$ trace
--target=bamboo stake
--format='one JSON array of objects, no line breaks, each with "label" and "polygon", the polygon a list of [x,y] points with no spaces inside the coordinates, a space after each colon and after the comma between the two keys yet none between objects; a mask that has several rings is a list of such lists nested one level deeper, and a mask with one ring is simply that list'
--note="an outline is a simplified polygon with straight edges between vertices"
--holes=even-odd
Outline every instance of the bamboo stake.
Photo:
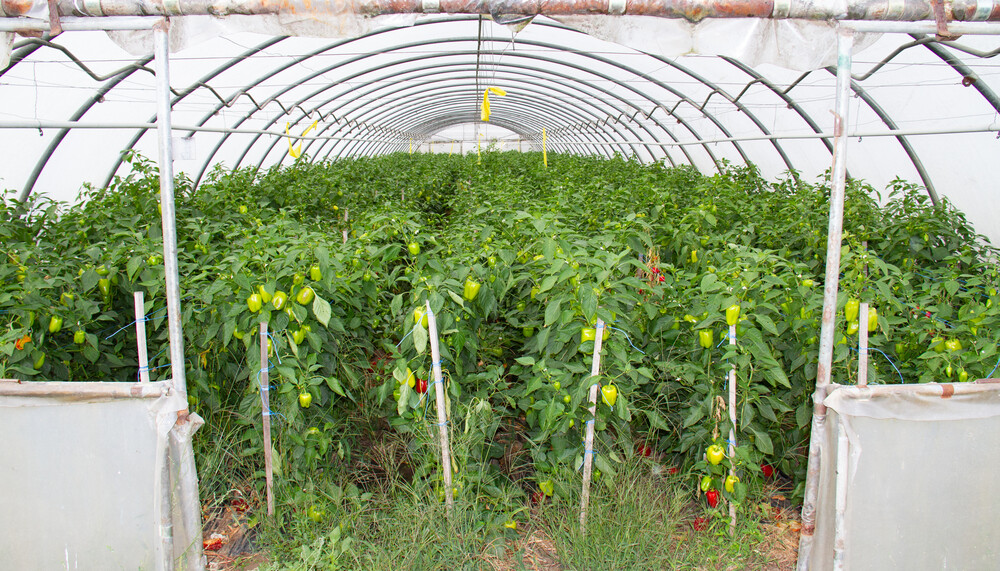
[{"label": "bamboo stake", "polygon": [[270,417],[269,390],[268,342],[268,326],[267,322],[260,322],[260,391],[262,403],[262,412],[265,468],[267,507],[267,515],[274,515],[272,451]]},{"label": "bamboo stake", "polygon": [[446,507],[450,518],[453,510],[452,472],[445,394],[436,319],[429,302],[426,303],[428,320],[428,330],[433,362],[434,383],[440,443],[441,443],[441,457],[445,489]]},{"label": "bamboo stake", "polygon": [[[735,469],[733,465],[733,461],[736,451],[736,439],[735,435],[736,417],[736,366],[734,362],[729,373],[728,387],[729,409],[729,417],[731,422],[731,426],[729,434],[728,454],[730,459],[730,475],[735,477]],[[734,502],[730,501],[729,504],[730,526],[730,534],[735,534],[736,518],[736,507]],[[733,348],[736,344],[736,325],[734,324],[729,326],[729,343]]]},{"label": "bamboo stake", "polygon": [[860,305],[858,320],[859,348],[858,349],[859,354],[858,363],[858,377],[857,386],[862,387],[867,387],[868,351],[868,334],[867,321],[869,309],[869,304],[863,301]]},{"label": "bamboo stake", "polygon": [[[585,444],[583,471],[583,483],[581,500],[580,523],[582,534],[586,535],[586,519],[589,502],[590,488],[593,466],[593,457],[594,425],[596,417],[596,407],[599,384],[595,379],[589,390],[589,408],[590,418],[586,421]],[[594,344],[594,351],[592,363],[591,378],[597,378],[600,368],[600,355],[602,347],[605,324],[602,319],[597,319],[596,332]]]},{"label": "bamboo stake", "polygon": [[147,383],[150,381],[148,361],[144,306],[144,291],[136,291],[134,294],[136,333],[140,383]]}]

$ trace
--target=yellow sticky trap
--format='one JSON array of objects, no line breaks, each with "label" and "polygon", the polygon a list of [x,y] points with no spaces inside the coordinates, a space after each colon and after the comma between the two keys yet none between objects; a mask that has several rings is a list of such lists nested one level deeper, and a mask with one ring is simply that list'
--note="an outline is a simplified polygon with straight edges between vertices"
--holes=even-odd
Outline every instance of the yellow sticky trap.
[{"label": "yellow sticky trap", "polygon": [[490,106],[489,97],[490,93],[500,96],[506,96],[506,91],[500,88],[490,87],[484,91],[481,107],[481,120],[484,122],[488,122],[490,117]]},{"label": "yellow sticky trap", "polygon": [[[302,149],[302,143],[300,142],[297,148],[293,146],[291,137],[288,139],[289,149],[289,153],[293,158],[297,158],[301,155]],[[318,125],[318,120],[312,123],[301,135],[303,137],[306,135]],[[286,126],[285,130],[286,134],[290,136],[289,130],[290,124],[286,122]]]},{"label": "yellow sticky trap", "polygon": [[543,155],[543,164],[547,169],[547,160],[546,137],[546,131],[544,127],[542,129]]}]

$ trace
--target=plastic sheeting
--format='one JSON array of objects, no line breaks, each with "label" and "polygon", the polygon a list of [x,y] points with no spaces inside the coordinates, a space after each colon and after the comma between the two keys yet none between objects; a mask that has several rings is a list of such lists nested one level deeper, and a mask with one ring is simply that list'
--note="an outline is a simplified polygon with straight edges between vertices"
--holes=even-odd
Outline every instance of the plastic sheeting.
[{"label": "plastic sheeting", "polygon": [[[1000,405],[1000,385],[941,385],[956,388],[955,393],[943,398],[942,391],[926,390],[937,385],[900,385],[889,390],[834,386],[826,400],[828,428],[823,450],[817,524],[809,569],[835,569],[837,476],[843,474],[844,496],[842,569],[905,569],[909,570],[972,569],[996,569],[1000,560],[1000,529],[994,524],[1000,504],[1000,489],[994,483],[1000,469]],[[842,426],[848,442],[847,465],[837,465],[839,433]],[[964,393],[965,387],[977,391]]]},{"label": "plastic sheeting", "polygon": [[[835,25],[830,23],[799,20],[762,20],[740,19],[707,20],[696,24],[685,21],[641,16],[566,16],[553,19],[595,37],[663,57],[675,57],[692,54],[723,55],[735,58],[752,67],[766,63],[797,71],[813,70],[836,64],[837,48]],[[222,18],[191,16],[171,19],[171,51],[177,51],[211,38],[229,33],[248,32],[272,35],[343,38],[355,37],[379,28],[412,25],[419,16],[408,14],[364,18],[350,13],[338,17],[268,16],[229,16]],[[149,54],[152,49],[152,32],[146,31],[108,32],[112,40],[133,55]],[[860,34],[856,39],[857,50],[864,49],[878,38],[879,34]]]},{"label": "plastic sheeting", "polygon": [[[177,411],[187,407],[170,389],[170,381],[135,385],[136,397],[123,396],[121,383],[87,383],[84,388],[90,395],[72,394],[82,383],[17,383],[0,380],[0,503],[3,507],[0,530],[0,567],[7,569],[203,569],[202,548],[196,473],[190,439],[203,422],[196,414],[183,424],[176,423]],[[146,395],[162,393],[161,397],[138,396],[142,390]]]},{"label": "plastic sheeting", "polygon": [[[727,56],[735,58],[752,67],[769,64],[796,71],[814,70],[835,64],[837,55],[835,25],[829,22],[801,20],[720,19],[694,23],[683,20],[643,16],[593,16],[556,16],[557,21],[598,38],[664,57],[675,57],[694,54]],[[215,37],[242,32],[276,36],[282,35],[330,38],[353,38],[381,28],[407,26],[426,16],[414,14],[399,14],[368,17],[347,10],[347,4],[339,4],[344,9],[341,13],[260,15],[252,16],[234,15],[222,17],[202,16],[171,17],[170,49],[175,52]],[[152,31],[108,31],[113,41],[132,55],[152,54]],[[48,20],[47,3],[36,0],[28,17]],[[877,40],[878,34],[860,34],[854,42],[859,51]],[[0,41],[0,69],[4,66],[10,50],[10,41]],[[526,24],[522,23],[510,29],[520,31]]]},{"label": "plastic sheeting", "polygon": [[[685,21],[638,16],[570,16],[554,18],[567,25],[600,39],[624,45],[644,52],[671,58],[691,54],[729,56],[751,67],[768,64],[796,71],[813,70],[836,64],[837,56],[836,28],[832,23],[801,20],[720,19],[704,21],[696,24]],[[856,51],[863,50],[877,40],[879,34],[859,34],[855,40]]]}]

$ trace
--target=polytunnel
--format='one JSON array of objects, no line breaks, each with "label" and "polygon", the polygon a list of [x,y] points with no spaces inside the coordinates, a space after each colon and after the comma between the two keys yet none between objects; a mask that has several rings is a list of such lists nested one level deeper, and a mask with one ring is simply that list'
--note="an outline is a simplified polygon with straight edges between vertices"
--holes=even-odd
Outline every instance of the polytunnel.
[{"label": "polytunnel", "polygon": [[[930,483],[899,467],[915,461],[872,436],[887,433],[913,453],[928,440],[962,460],[962,450],[992,446],[998,392],[988,383],[867,386],[867,329],[860,327],[857,386],[840,386],[837,317],[846,299],[837,282],[853,275],[842,263],[845,188],[857,179],[868,184],[875,204],[886,204],[900,180],[915,184],[934,213],[953,207],[976,230],[976,249],[1000,239],[992,182],[1000,178],[1000,80],[995,70],[1000,4],[993,0],[804,2],[620,0],[576,2],[389,0],[346,2],[173,1],[160,3],[3,0],[0,4],[0,131],[3,135],[0,175],[10,205],[47,198],[79,207],[93,192],[132,179],[135,156],[156,157],[161,173],[179,173],[190,196],[217,182],[220,169],[257,172],[398,155],[478,155],[506,151],[555,156],[594,157],[669,168],[690,167],[708,178],[750,166],[766,181],[822,181],[831,188],[822,206],[827,238],[816,277],[821,283],[812,398],[800,396],[812,418],[798,555],[799,569],[954,563],[972,568],[996,558],[987,519],[979,518],[946,538],[958,547],[937,552],[927,546],[926,517],[904,524],[874,507],[891,493],[873,490],[892,473],[904,487],[925,494]],[[187,417],[185,353],[205,356],[210,347],[184,345],[181,327],[183,281],[176,242],[173,175],[159,178],[166,308],[171,380],[132,390],[157,419],[139,444],[157,450],[141,457],[140,468],[156,471],[153,511],[141,513],[143,541],[124,555],[156,568],[201,568],[190,439],[201,419]],[[435,363],[425,376],[436,386],[443,466],[449,461],[437,318],[448,318],[425,297],[431,324],[411,326],[429,337]],[[592,419],[584,437],[581,527],[585,521],[594,454]],[[263,406],[268,512],[272,511],[270,422],[266,398]],[[955,325],[975,312],[955,302],[954,314],[937,320],[976,337],[976,326]],[[948,294],[990,286],[970,273],[947,281]],[[481,285],[463,275],[452,298],[472,305]],[[122,390],[109,387],[95,399],[112,404],[129,399]],[[41,399],[0,383],[0,399]],[[593,377],[599,374],[602,335],[592,335]],[[734,371],[725,415],[737,426]],[[300,301],[326,326],[332,310],[315,305]],[[998,498],[989,483],[971,487],[989,504]],[[445,469],[443,498],[453,507],[452,471]],[[934,505],[932,519],[959,510],[944,500]],[[163,410],[190,425],[175,433]],[[143,325],[139,369],[148,376]],[[768,319],[760,327],[776,335],[787,330]],[[871,534],[871,518],[894,533]],[[262,327],[260,363],[270,360]],[[148,320],[138,300],[133,325]],[[727,337],[735,347],[737,317],[732,318]],[[932,421],[953,427],[947,435],[928,427]],[[543,321],[546,329],[558,318],[559,304]],[[488,265],[520,263],[497,254]],[[591,312],[599,332],[609,317]],[[271,365],[255,373],[265,388]],[[730,432],[728,454],[735,461],[736,437]],[[918,313],[952,303],[939,298]],[[315,275],[330,272],[322,254]],[[568,279],[563,274],[529,298]],[[125,442],[122,454],[135,454],[135,443]],[[227,343],[238,329],[222,327]],[[993,358],[996,349],[981,349],[982,359]],[[727,512],[735,527],[737,500]],[[90,288],[108,281],[94,273]],[[682,250],[694,265],[698,250]],[[59,387],[55,400],[72,399]],[[141,271],[129,263],[128,280]],[[292,311],[284,323],[303,320]],[[588,399],[597,406],[596,383]]]}]

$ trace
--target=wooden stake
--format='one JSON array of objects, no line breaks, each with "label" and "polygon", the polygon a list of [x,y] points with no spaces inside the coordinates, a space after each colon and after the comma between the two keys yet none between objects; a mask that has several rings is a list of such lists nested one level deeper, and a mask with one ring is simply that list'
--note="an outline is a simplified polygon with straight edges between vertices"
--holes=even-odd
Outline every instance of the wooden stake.
[{"label": "wooden stake", "polygon": [[272,454],[271,431],[270,422],[268,345],[268,325],[265,321],[260,326],[260,390],[262,405],[263,432],[266,486],[267,513],[270,517],[274,512]]},{"label": "wooden stake", "polygon": [[858,350],[859,354],[858,363],[858,375],[857,386],[862,387],[867,387],[868,351],[868,329],[867,325],[869,306],[868,302],[864,302],[859,305],[858,327],[859,343]]},{"label": "wooden stake", "polygon": [[140,383],[147,383],[150,381],[148,361],[144,306],[144,291],[136,291],[134,294],[136,332]]},{"label": "wooden stake", "polygon": [[[589,502],[590,488],[593,466],[593,457],[594,425],[596,418],[596,406],[599,389],[599,383],[595,380],[590,388],[589,397],[589,408],[590,418],[586,421],[583,472],[583,483],[581,499],[580,524],[582,534],[586,535],[586,519]],[[592,365],[591,378],[595,379],[599,374],[600,366],[600,355],[602,347],[605,324],[602,319],[597,319]]]},{"label": "wooden stake", "polygon": [[436,319],[429,302],[426,303],[428,320],[428,331],[433,363],[434,384],[441,451],[441,457],[445,491],[446,507],[450,518],[453,510],[452,472],[446,404]]},{"label": "wooden stake", "polygon": [[[736,439],[735,435],[736,417],[736,366],[734,362],[729,372],[728,388],[729,416],[731,422],[731,426],[729,434],[728,454],[731,462],[729,475],[735,476],[735,470],[733,466],[733,461],[736,451]],[[736,507],[734,502],[730,501],[729,504],[730,526],[730,533],[732,536],[735,532],[736,520]],[[736,325],[729,325],[729,343],[732,348],[736,345]]]}]

